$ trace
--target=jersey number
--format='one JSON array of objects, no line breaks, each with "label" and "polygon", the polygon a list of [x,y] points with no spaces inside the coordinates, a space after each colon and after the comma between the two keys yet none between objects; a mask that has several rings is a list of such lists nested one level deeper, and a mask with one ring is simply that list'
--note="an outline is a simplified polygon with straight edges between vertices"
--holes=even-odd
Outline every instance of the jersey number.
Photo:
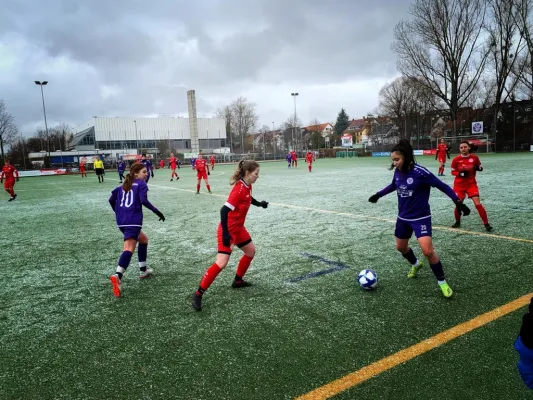
[{"label": "jersey number", "polygon": [[121,197],[120,207],[122,207],[129,208],[133,203],[133,190],[130,190],[130,191],[122,193],[122,199]]}]

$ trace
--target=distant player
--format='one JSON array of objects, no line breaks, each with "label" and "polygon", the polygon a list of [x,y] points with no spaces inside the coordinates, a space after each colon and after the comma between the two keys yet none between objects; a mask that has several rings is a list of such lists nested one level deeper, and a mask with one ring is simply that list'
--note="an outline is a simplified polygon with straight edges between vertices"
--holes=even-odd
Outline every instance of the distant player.
[{"label": "distant player", "polygon": [[104,181],[104,164],[102,160],[97,156],[94,160],[94,166],[95,172],[98,178],[99,183],[103,183]]},{"label": "distant player", "polygon": [[241,160],[238,165],[230,180],[230,184],[234,186],[226,202],[220,211],[221,221],[217,229],[218,252],[215,262],[208,268],[203,277],[198,288],[194,293],[192,299],[192,306],[197,312],[202,310],[202,296],[218,275],[227,265],[235,245],[245,253],[239,261],[232,287],[239,288],[251,286],[251,284],[243,279],[254,257],[256,249],[250,235],[244,226],[245,221],[250,205],[259,206],[266,209],[269,202],[255,200],[252,196],[252,186],[259,177],[259,164],[252,160]]},{"label": "distant player", "polygon": [[291,159],[292,167],[297,167],[297,154],[295,150],[294,149],[291,153]]},{"label": "distant player", "polygon": [[[453,159],[451,165],[452,173],[455,177],[454,184],[454,190],[462,201],[468,196],[473,202],[487,231],[491,231],[493,228],[489,223],[487,213],[480,201],[478,188],[476,178],[476,173],[483,171],[480,160],[473,152],[477,150],[477,146],[472,144],[465,140],[460,143],[459,148],[460,154]],[[459,229],[461,216],[456,209],[455,214],[455,222],[451,227]]]},{"label": "distant player", "polygon": [[314,160],[314,156],[312,152],[310,151],[309,150],[306,154],[305,158],[305,162],[308,163],[308,168],[309,172],[312,172],[312,164]]},{"label": "distant player", "polygon": [[151,175],[152,179],[154,176],[154,168],[151,161],[145,156],[147,155],[143,153],[140,161],[138,162],[142,164],[147,168],[146,183],[148,183]]},{"label": "distant player", "polygon": [[142,232],[143,216],[142,206],[146,207],[158,216],[160,221],[165,221],[164,215],[154,206],[148,201],[148,187],[145,180],[148,173],[144,164],[136,163],[130,168],[130,172],[127,174],[123,185],[116,188],[112,191],[109,202],[115,214],[117,226],[124,235],[124,244],[123,251],[119,259],[115,274],[111,275],[110,279],[113,287],[113,293],[116,297],[120,297],[121,293],[121,280],[129,265],[138,241],[139,245],[138,252],[138,257],[140,272],[140,280],[149,277],[153,274],[153,269],[148,267],[146,262],[147,258],[147,252],[148,238],[144,232]]},{"label": "distant player", "polygon": [[449,160],[450,158],[450,149],[443,138],[441,138],[440,143],[437,147],[435,159],[438,160],[438,161],[440,165],[438,171],[438,176],[444,176],[444,172],[446,160],[446,156]]},{"label": "distant player", "polygon": [[0,183],[4,183],[4,190],[10,194],[10,198],[8,201],[10,202],[16,199],[17,195],[14,191],[15,182],[19,182],[19,174],[16,168],[11,164],[9,159],[5,159],[5,163],[0,174]]},{"label": "distant player", "polygon": [[85,177],[87,177],[86,170],[86,168],[87,158],[84,157],[80,159],[79,165],[80,171],[82,178]]},{"label": "distant player", "polygon": [[210,175],[209,167],[206,159],[204,159],[202,154],[198,154],[198,158],[196,159],[194,168],[196,169],[197,173],[197,190],[196,194],[200,193],[201,180],[204,179],[208,192],[211,193],[210,186],[208,182],[208,175]]},{"label": "distant player", "polygon": [[286,156],[286,160],[288,163],[288,168],[291,168],[292,156],[293,155],[289,152]]},{"label": "distant player", "polygon": [[126,168],[126,164],[123,160],[123,158],[121,155],[117,164],[117,169],[119,176],[120,183],[122,183],[125,178],[124,177],[124,173]]},{"label": "distant player", "polygon": [[190,163],[193,170],[195,169],[195,166],[196,158],[192,157],[190,159]]},{"label": "distant player", "polygon": [[164,169],[165,165],[165,163],[163,159],[161,159],[159,163],[160,168],[163,169]]},{"label": "distant player", "polygon": [[430,189],[435,186],[453,200],[459,210],[467,216],[470,212],[469,208],[464,205],[456,193],[446,184],[425,168],[415,163],[414,152],[408,140],[402,138],[399,143],[392,148],[391,155],[392,163],[391,167],[394,171],[392,183],[370,197],[368,201],[375,203],[383,196],[396,191],[398,199],[398,214],[395,231],[396,248],[412,266],[407,278],[415,278],[422,265],[409,245],[409,241],[414,231],[420,247],[434,274],[444,297],[449,298],[454,292],[446,281],[442,264],[433,247],[431,213],[429,203]]},{"label": "distant player", "polygon": [[209,161],[210,161],[211,169],[214,170],[215,160],[215,159],[214,155],[211,155]]},{"label": "distant player", "polygon": [[178,180],[180,179],[177,173],[176,172],[176,167],[179,166],[177,158],[175,157],[173,153],[171,153],[171,156],[169,160],[169,166],[171,170],[171,177],[170,181],[173,181],[174,176],[176,176],[176,180]]}]

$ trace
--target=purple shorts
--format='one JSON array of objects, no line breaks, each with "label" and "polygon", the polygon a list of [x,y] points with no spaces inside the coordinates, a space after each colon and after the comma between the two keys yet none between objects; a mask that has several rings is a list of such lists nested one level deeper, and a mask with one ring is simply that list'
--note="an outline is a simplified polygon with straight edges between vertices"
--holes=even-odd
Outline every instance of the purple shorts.
[{"label": "purple shorts", "polygon": [[138,240],[138,238],[141,232],[142,227],[119,227],[120,231],[124,234],[124,240],[130,239],[132,238],[136,240]]},{"label": "purple shorts", "polygon": [[398,218],[396,224],[395,233],[395,237],[402,239],[410,239],[414,231],[416,237],[418,238],[426,236],[432,236],[431,216],[414,221],[406,221]]}]

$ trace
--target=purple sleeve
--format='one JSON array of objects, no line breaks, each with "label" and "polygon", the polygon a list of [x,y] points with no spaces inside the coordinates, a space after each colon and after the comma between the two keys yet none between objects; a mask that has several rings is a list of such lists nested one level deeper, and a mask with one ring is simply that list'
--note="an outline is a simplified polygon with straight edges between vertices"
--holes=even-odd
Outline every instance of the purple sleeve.
[{"label": "purple sleeve", "polygon": [[379,191],[378,194],[380,198],[386,195],[395,191],[396,189],[395,181],[393,177],[393,181],[387,186]]},{"label": "purple sleeve", "polygon": [[152,205],[148,199],[148,186],[143,182],[139,182],[139,192],[141,204],[148,208],[150,210],[154,213],[158,211],[156,207]]},{"label": "purple sleeve", "polygon": [[432,187],[435,187],[444,193],[454,201],[460,200],[459,199],[459,198],[452,188],[441,180],[431,173],[430,172],[427,176],[428,182]]},{"label": "purple sleeve", "polygon": [[115,211],[115,207],[117,196],[117,191],[115,188],[112,192],[110,197],[108,201],[109,201],[110,205],[114,212]]}]

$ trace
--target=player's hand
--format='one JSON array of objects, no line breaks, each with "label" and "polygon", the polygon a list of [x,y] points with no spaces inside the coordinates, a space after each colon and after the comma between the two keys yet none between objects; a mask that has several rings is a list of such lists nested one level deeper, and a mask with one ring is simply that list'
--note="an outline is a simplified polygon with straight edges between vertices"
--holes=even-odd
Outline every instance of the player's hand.
[{"label": "player's hand", "polygon": [[2,180],[1,178],[0,183],[3,183],[3,179]]},{"label": "player's hand", "polygon": [[437,160],[437,156],[436,155],[435,160]]},{"label": "player's hand", "polygon": [[458,211],[460,215],[467,216],[469,215],[471,211],[469,207],[464,204],[462,200],[461,201],[460,199],[455,201],[456,206]]},{"label": "player's hand", "polygon": [[222,240],[223,246],[228,247],[230,247],[231,237],[231,236],[228,231],[223,231]]},{"label": "player's hand", "polygon": [[19,177],[17,177],[16,180],[16,182],[19,182]]},{"label": "player's hand", "polygon": [[160,221],[164,222],[165,221],[165,217],[162,212],[161,213],[158,209],[155,213],[159,218],[159,222]]},{"label": "player's hand", "polygon": [[459,172],[458,176],[461,177],[467,177],[468,175],[468,171],[464,170],[463,170]]},{"label": "player's hand", "polygon": [[451,158],[449,154],[448,153],[447,157],[449,160]]},{"label": "player's hand", "polygon": [[154,173],[152,171],[151,175],[152,179],[154,177]]},{"label": "player's hand", "polygon": [[267,208],[269,203],[266,201],[261,201],[260,204],[261,207],[265,209]]},{"label": "player's hand", "polygon": [[479,165],[478,167],[476,164],[475,169],[475,170],[480,172],[483,171],[483,167]]},{"label": "player's hand", "polygon": [[377,193],[373,195],[367,200],[372,203],[377,203],[377,202],[379,199],[379,194]]},{"label": "player's hand", "polygon": [[210,175],[210,172],[208,170],[207,174]]}]

